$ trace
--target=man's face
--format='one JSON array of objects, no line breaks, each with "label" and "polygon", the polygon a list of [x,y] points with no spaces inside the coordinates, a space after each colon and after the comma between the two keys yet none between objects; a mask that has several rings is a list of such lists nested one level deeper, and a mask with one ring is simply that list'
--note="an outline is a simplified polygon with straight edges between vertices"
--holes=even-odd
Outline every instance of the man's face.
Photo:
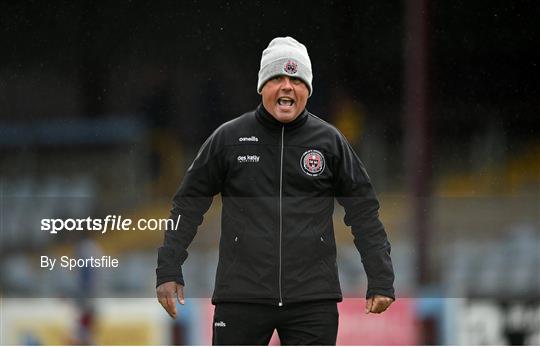
[{"label": "man's face", "polygon": [[309,93],[309,89],[303,81],[297,78],[281,75],[268,80],[263,87],[261,91],[263,105],[268,112],[277,120],[283,123],[288,123],[294,120],[305,108]]}]

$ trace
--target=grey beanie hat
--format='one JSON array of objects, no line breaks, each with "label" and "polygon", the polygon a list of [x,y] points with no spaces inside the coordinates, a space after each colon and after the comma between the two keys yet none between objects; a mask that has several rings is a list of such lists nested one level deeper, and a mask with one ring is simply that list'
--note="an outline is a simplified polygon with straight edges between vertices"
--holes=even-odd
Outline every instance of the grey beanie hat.
[{"label": "grey beanie hat", "polygon": [[306,47],[291,36],[274,38],[269,44],[267,48],[263,51],[258,76],[257,92],[260,94],[265,83],[270,79],[279,75],[285,75],[301,79],[307,86],[309,90],[309,97],[312,93],[312,73],[311,62]]}]

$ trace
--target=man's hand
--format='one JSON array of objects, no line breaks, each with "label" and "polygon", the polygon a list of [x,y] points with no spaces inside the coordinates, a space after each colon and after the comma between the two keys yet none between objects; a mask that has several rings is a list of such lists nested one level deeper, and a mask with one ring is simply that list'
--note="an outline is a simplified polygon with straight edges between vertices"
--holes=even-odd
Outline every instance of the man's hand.
[{"label": "man's hand", "polygon": [[176,310],[175,299],[177,299],[181,305],[185,304],[184,297],[183,286],[173,281],[163,283],[156,288],[156,292],[157,296],[159,302],[171,317],[174,319],[176,318]]},{"label": "man's hand", "polygon": [[394,300],[394,299],[381,295],[376,295],[367,299],[366,304],[365,313],[367,314],[372,313],[376,313],[378,314],[383,312],[391,305]]}]

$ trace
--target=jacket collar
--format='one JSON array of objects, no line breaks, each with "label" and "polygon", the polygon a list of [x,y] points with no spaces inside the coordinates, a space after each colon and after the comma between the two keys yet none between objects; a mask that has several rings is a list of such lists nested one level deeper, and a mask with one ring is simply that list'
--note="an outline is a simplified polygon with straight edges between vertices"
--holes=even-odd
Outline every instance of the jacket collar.
[{"label": "jacket collar", "polygon": [[262,103],[257,107],[255,114],[257,119],[265,126],[271,129],[276,130],[280,130],[283,126],[286,129],[293,129],[301,126],[307,121],[308,117],[307,118],[308,112],[305,108],[296,119],[289,123],[282,123],[275,119],[264,107]]}]

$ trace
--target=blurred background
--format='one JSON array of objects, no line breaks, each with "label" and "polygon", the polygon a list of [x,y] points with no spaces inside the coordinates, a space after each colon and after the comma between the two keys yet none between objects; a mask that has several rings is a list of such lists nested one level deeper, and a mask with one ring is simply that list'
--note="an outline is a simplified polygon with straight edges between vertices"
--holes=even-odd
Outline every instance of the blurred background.
[{"label": "blurred background", "polygon": [[[110,213],[128,218],[166,218],[177,186],[200,145],[218,125],[256,107],[261,100],[255,88],[261,53],[273,37],[291,35],[307,46],[313,65],[314,90],[307,109],[340,128],[363,159],[381,200],[381,215],[391,241],[398,300],[384,315],[362,315],[366,279],[349,230],[343,225],[343,210],[337,206],[335,221],[341,283],[346,300],[340,304],[339,345],[494,344],[540,344],[540,161],[538,67],[540,61],[539,6],[535,1],[442,1],[414,0],[395,2],[371,1],[283,2],[242,1],[216,2],[75,1],[71,2],[4,1],[0,2],[0,319],[2,344],[211,344],[212,307],[209,301],[214,283],[220,220],[220,200],[217,196],[193,243],[184,270],[188,302],[173,322],[154,299],[156,251],[163,238],[162,232],[139,231],[96,234],[78,232],[51,234],[40,230],[41,218],[103,218]],[[97,271],[48,271],[39,267],[40,255],[106,254],[120,258],[120,268]]]}]

